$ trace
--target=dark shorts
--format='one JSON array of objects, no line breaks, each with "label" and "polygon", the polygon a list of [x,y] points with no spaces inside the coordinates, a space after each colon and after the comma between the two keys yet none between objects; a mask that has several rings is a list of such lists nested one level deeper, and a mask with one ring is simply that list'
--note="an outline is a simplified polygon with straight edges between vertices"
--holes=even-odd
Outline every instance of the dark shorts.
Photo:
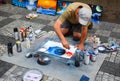
[{"label": "dark shorts", "polygon": [[70,30],[70,32],[76,32],[81,33],[81,31],[82,25],[80,24],[72,24],[67,20],[63,22],[61,26],[61,28],[66,28]]}]

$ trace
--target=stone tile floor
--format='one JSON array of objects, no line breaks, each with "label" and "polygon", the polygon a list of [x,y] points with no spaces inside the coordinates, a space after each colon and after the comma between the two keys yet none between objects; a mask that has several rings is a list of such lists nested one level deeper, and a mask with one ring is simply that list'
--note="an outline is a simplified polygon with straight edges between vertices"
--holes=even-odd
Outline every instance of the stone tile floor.
[{"label": "stone tile floor", "polygon": [[[32,25],[35,30],[37,29],[41,29],[46,31],[53,30],[52,26],[53,26],[54,21],[57,19],[58,15],[55,16],[40,14],[38,12],[39,16],[37,18],[33,19],[26,19],[25,16],[26,15],[30,13],[36,13],[35,11],[30,11],[25,8],[18,7],[10,4],[0,4],[0,55],[1,55],[7,52],[7,46],[6,46],[8,42],[12,42],[14,45],[14,41],[15,43],[13,36],[14,38],[13,29],[15,27],[27,27],[31,25]],[[116,52],[108,53],[107,56],[104,61],[101,67],[96,76],[95,81],[120,81],[120,51],[118,51]],[[113,40],[117,43],[119,43],[120,44],[120,24],[105,22],[101,22],[98,24],[93,23],[93,29],[91,30],[89,30],[89,35],[94,34],[95,34],[100,37],[101,41],[103,42],[107,42],[108,39]],[[0,79],[0,81],[21,81],[21,77],[22,77],[21,75],[24,71],[28,69],[29,68],[26,68],[14,65],[12,68],[7,71],[4,74]],[[44,79],[41,81],[61,81],[53,77],[49,77],[51,76],[44,75]],[[1,66],[0,68],[2,68]]]}]

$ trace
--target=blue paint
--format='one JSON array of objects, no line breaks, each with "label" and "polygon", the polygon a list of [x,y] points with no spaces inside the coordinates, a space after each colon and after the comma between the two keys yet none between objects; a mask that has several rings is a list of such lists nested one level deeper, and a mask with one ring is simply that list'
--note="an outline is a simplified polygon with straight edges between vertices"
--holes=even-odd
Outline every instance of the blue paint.
[{"label": "blue paint", "polygon": [[65,54],[66,51],[62,48],[57,46],[52,46],[54,47],[49,47],[48,50],[49,54],[57,55],[61,55]]}]

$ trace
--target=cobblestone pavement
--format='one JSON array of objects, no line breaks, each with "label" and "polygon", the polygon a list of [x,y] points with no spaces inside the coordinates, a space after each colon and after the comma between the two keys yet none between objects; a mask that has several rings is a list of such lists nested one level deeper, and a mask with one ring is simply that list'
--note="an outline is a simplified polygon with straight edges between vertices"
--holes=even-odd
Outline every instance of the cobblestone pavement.
[{"label": "cobblestone pavement", "polygon": [[[25,8],[23,8],[15,6],[8,4],[3,4],[5,5],[0,5],[0,55],[1,55],[7,52],[7,43],[10,42],[14,43],[15,42],[13,36],[13,28],[16,27],[28,27],[30,25],[34,26],[34,29],[41,29],[46,31],[53,30],[53,27],[52,27],[55,20],[57,19],[58,15],[54,16],[39,14],[39,16],[35,19],[26,19],[25,16],[26,15],[30,13],[35,13],[35,11],[30,11]],[[104,61],[101,67],[96,76],[95,81],[120,81],[120,51],[118,51],[116,52],[108,53],[107,56]],[[93,24],[93,29],[91,30],[89,30],[89,34],[95,34],[100,37],[101,41],[103,42],[107,42],[108,39],[112,40],[119,44],[120,44],[120,24],[111,23],[107,22],[101,22],[98,24]],[[22,75],[22,73],[28,69],[28,68],[21,67],[14,65],[12,68],[7,71],[6,72],[0,79],[0,81],[21,81]],[[61,81],[57,79],[56,78],[45,75],[42,81]]]}]

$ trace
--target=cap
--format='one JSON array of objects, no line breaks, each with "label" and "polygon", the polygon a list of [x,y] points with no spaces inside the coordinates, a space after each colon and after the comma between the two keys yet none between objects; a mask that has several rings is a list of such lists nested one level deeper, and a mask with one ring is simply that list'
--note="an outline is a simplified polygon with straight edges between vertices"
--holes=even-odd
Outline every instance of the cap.
[{"label": "cap", "polygon": [[87,24],[90,19],[92,15],[92,13],[91,9],[89,9],[84,7],[80,9],[79,12],[79,23],[83,25],[87,25]]}]

